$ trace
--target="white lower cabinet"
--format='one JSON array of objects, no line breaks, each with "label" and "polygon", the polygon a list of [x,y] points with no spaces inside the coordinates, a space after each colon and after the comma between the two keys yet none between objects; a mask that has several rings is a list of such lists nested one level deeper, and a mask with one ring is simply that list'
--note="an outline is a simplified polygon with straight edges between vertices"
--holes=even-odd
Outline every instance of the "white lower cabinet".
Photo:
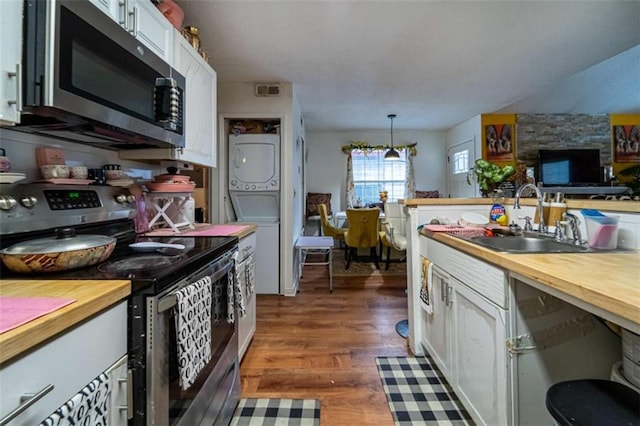
[{"label": "white lower cabinet", "polygon": [[239,241],[239,250],[240,262],[238,265],[237,271],[244,300],[246,315],[243,317],[238,316],[239,359],[241,360],[246,352],[256,329],[256,317],[255,272],[255,262],[256,234],[252,233]]},{"label": "white lower cabinet", "polygon": [[[422,249],[421,255],[433,262],[432,287],[433,315],[423,311],[424,327],[422,344],[454,390],[456,394],[476,423],[483,425],[504,425],[508,423],[509,414],[508,397],[508,362],[506,348],[508,316],[506,306],[507,279],[504,272],[480,261],[429,239]],[[485,289],[491,297],[487,298],[479,293],[477,289]],[[502,307],[494,302],[500,300]]]},{"label": "white lower cabinet", "polygon": [[[126,302],[121,302],[40,346],[28,353],[4,364],[0,368],[0,421],[3,425],[12,412],[20,412],[5,424],[30,426],[37,425],[53,413],[97,377],[126,358],[127,344],[127,319]],[[115,419],[110,425],[127,424]],[[32,398],[40,393],[42,398]]]},{"label": "white lower cabinet", "polygon": [[454,329],[453,338],[453,385],[457,395],[478,424],[493,425],[507,425],[508,411],[507,377],[508,363],[505,343],[507,338],[506,321],[506,310],[495,305],[456,279],[452,277],[449,284],[451,288],[450,295],[452,305]]},{"label": "white lower cabinet", "polygon": [[514,278],[514,274],[426,237],[421,237],[420,254],[434,264],[432,278],[433,314],[422,311],[423,328],[422,345],[431,356],[477,425],[537,426],[554,423],[545,406],[546,391],[553,384],[561,381],[585,378],[608,379],[611,367],[621,356],[621,346],[618,337],[594,316],[541,290],[546,287],[533,281],[527,282]]}]

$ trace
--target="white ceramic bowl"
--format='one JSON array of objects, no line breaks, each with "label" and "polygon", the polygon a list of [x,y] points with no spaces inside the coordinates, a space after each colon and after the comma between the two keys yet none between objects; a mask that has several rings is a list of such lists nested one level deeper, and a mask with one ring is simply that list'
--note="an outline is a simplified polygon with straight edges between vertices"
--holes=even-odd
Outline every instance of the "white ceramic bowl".
[{"label": "white ceramic bowl", "polygon": [[476,213],[463,213],[458,221],[458,225],[473,227],[483,227],[489,224],[489,218]]},{"label": "white ceramic bowl", "polygon": [[118,180],[128,178],[128,176],[121,170],[104,170],[107,180]]},{"label": "white ceramic bowl", "polygon": [[70,174],[69,166],[63,165],[44,165],[40,167],[42,176],[46,179],[69,178]]},{"label": "white ceramic bowl", "polygon": [[88,177],[88,171],[87,167],[83,166],[75,166],[71,167],[71,174],[72,178],[77,179],[87,179]]}]

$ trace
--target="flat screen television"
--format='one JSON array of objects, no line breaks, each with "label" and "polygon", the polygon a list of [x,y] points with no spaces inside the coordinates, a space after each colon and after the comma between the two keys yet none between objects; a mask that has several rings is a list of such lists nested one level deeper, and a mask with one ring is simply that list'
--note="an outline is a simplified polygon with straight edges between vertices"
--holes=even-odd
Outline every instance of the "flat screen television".
[{"label": "flat screen television", "polygon": [[538,150],[538,162],[539,180],[545,186],[578,186],[597,185],[601,183],[600,162],[600,154],[599,149],[568,149],[564,150]]}]

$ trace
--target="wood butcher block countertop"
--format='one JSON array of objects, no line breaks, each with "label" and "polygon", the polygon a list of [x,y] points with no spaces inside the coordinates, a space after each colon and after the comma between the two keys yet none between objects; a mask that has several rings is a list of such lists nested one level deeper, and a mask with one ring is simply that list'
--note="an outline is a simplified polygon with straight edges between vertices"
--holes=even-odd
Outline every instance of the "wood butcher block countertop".
[{"label": "wood butcher block countertop", "polygon": [[631,322],[637,333],[640,326],[640,251],[621,251],[617,252],[529,254],[499,252],[484,248],[460,238],[443,233],[435,233],[422,229],[421,234],[522,276],[537,282]]},{"label": "wood butcher block countertop", "polygon": [[244,227],[243,229],[231,235],[236,236],[240,239],[244,238],[252,233],[256,232],[257,228],[258,228],[257,224],[253,223],[241,222],[230,222],[226,224],[229,225],[243,225]]},{"label": "wood butcher block countertop", "polygon": [[[640,213],[640,202],[636,201],[589,200],[575,199],[566,200],[568,209],[580,209],[585,208],[619,212]],[[494,202],[492,198],[421,198],[417,199],[409,199],[399,200],[400,203],[410,207],[425,206],[446,206],[469,205],[476,205],[480,206],[484,205],[491,206]],[[536,198],[521,198],[521,205],[536,206]],[[502,204],[512,206],[514,205],[514,199],[508,199]]]},{"label": "wood butcher block countertop", "polygon": [[178,237],[182,236],[186,237],[199,236],[235,236],[241,239],[255,232],[258,227],[256,223],[242,222],[228,222],[230,223],[218,224],[205,224],[199,223],[195,224],[195,229],[191,230],[189,229],[179,232],[175,232],[167,228],[153,230],[145,233],[145,236],[154,237],[161,237],[174,236]]},{"label": "wood butcher block countertop", "polygon": [[0,295],[18,297],[48,297],[71,298],[77,300],[68,305],[15,328],[0,334],[0,365],[5,362],[47,340],[124,299],[130,295],[130,281],[126,280],[8,280],[2,279],[0,283]]}]

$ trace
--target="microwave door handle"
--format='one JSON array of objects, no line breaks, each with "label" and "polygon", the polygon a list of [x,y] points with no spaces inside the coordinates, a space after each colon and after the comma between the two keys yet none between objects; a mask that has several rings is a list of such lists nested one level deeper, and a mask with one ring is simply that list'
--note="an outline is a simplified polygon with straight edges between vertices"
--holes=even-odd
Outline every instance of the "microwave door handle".
[{"label": "microwave door handle", "polygon": [[166,130],[175,131],[177,128],[180,100],[181,95],[175,79],[171,78],[156,78],[154,89],[154,120]]}]

